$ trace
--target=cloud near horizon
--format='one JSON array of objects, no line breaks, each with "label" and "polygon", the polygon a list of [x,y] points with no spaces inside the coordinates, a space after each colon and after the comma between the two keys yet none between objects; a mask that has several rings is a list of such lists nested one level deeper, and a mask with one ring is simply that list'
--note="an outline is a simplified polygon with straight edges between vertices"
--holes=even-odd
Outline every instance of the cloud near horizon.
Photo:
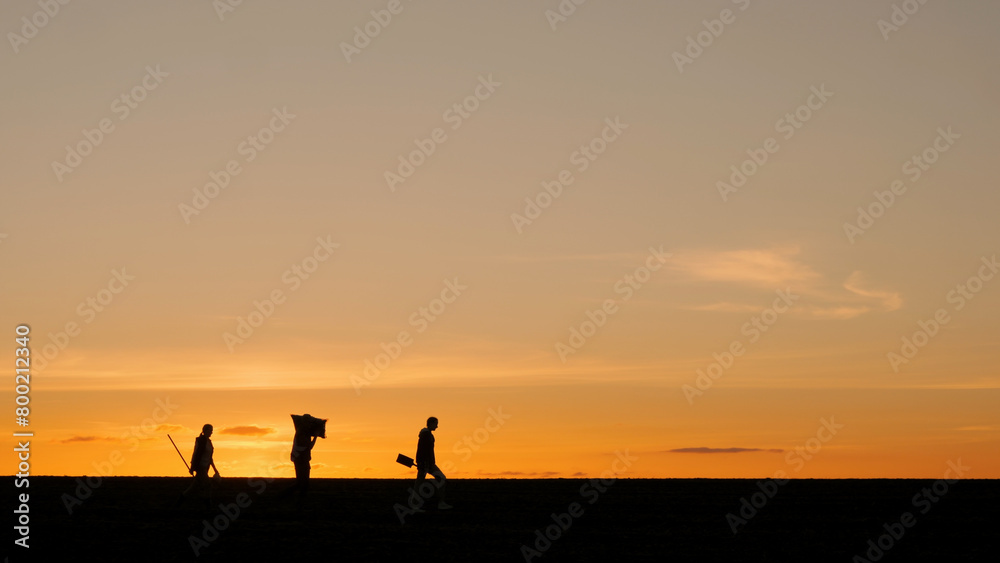
[{"label": "cloud near horizon", "polygon": [[219,431],[219,434],[245,436],[263,436],[277,432],[276,428],[266,427],[260,427],[253,425],[247,426],[238,426],[225,428]]},{"label": "cloud near horizon", "polygon": [[560,475],[561,472],[552,471],[538,472],[505,471],[501,472],[487,472],[479,470],[475,475],[494,476],[507,476],[530,477],[550,477]]},{"label": "cloud near horizon", "polygon": [[691,447],[686,448],[679,448],[667,450],[667,453],[689,453],[704,454],[727,453],[741,453],[754,452],[777,453],[784,453],[783,449],[743,448],[737,447],[725,448]]},{"label": "cloud near horizon", "polygon": [[58,440],[54,440],[55,443],[63,444],[74,443],[82,443],[98,441],[119,442],[119,438],[104,436],[106,437],[88,435],[86,436],[73,436],[69,438]]}]

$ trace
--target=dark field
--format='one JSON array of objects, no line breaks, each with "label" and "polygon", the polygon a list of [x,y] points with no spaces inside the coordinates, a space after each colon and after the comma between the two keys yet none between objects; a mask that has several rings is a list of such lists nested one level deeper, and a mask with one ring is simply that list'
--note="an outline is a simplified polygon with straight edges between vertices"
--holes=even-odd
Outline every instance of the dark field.
[{"label": "dark field", "polygon": [[[283,561],[293,559],[371,561],[523,561],[522,544],[535,548],[536,532],[555,525],[552,516],[567,513],[571,503],[579,503],[583,514],[561,518],[569,526],[535,561],[851,561],[861,555],[907,511],[916,518],[911,527],[895,526],[904,533],[879,561],[996,561],[1000,483],[994,479],[957,481],[936,501],[913,497],[934,484],[933,480],[798,480],[781,486],[734,535],[725,515],[739,513],[741,501],[759,490],[756,480],[619,480],[601,491],[586,480],[451,480],[448,495],[454,510],[407,516],[402,526],[393,505],[405,506],[410,480],[313,480],[310,495],[301,506],[277,497],[292,481],[279,478],[270,484],[239,478],[225,479],[216,489],[213,510],[205,510],[192,501],[178,510],[171,507],[189,480],[177,478],[107,478],[69,515],[61,497],[77,489],[76,478],[35,477],[30,480],[30,550],[10,547],[10,561],[37,560],[43,555],[56,555],[50,561],[179,561],[196,559],[188,536],[203,537],[205,520],[217,520],[223,528],[216,537],[211,530],[198,558],[205,561]],[[241,492],[248,503],[234,520],[222,516],[218,503],[234,503]]]}]

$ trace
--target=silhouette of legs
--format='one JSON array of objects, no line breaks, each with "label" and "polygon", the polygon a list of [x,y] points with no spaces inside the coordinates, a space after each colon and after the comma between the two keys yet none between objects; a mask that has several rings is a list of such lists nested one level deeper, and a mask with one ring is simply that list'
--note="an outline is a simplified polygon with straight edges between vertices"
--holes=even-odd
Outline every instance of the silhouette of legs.
[{"label": "silhouette of legs", "polygon": [[207,508],[211,506],[211,481],[208,475],[208,469],[201,471],[196,471],[193,478],[190,486],[182,492],[175,506],[179,507],[187,499],[192,497],[201,499]]},{"label": "silhouette of legs", "polygon": [[293,462],[296,476],[294,484],[290,487],[281,493],[280,498],[284,498],[295,492],[297,500],[302,500],[305,496],[308,490],[309,480],[311,468],[309,460],[297,460]]},{"label": "silhouette of legs", "polygon": [[422,498],[428,498],[425,494],[426,487],[421,488],[425,481],[426,475],[429,474],[434,477],[434,490],[430,497],[437,497],[437,508],[443,510],[453,508],[445,502],[445,487],[447,479],[438,466],[435,464],[427,468],[418,467],[416,482],[416,491],[420,494]]},{"label": "silhouette of legs", "polygon": [[297,491],[298,498],[302,500],[307,492],[308,488],[311,469],[310,461],[307,460],[303,461],[298,461],[294,462],[296,477],[295,487]]}]

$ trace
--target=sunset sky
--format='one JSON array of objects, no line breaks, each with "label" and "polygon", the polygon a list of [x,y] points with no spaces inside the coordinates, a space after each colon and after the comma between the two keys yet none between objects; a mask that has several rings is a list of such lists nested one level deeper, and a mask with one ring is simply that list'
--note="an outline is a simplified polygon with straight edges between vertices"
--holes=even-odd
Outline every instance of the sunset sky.
[{"label": "sunset sky", "polygon": [[[328,418],[328,433],[313,452],[314,477],[412,478],[414,472],[394,463],[397,452],[412,456],[426,417],[438,416],[437,459],[450,478],[600,476],[624,451],[635,460],[620,477],[804,478],[939,477],[958,459],[974,478],[1000,478],[1000,199],[996,171],[1000,142],[999,3],[968,0],[937,2],[755,0],[587,2],[569,12],[570,0],[482,2],[398,1],[328,2],[199,2],[72,2],[48,16],[34,0],[15,0],[0,6],[7,45],[0,49],[0,152],[4,161],[0,205],[0,308],[8,363],[15,363],[15,326],[31,326],[30,427],[32,433],[33,475],[96,475],[118,450],[114,475],[187,475],[166,435],[171,434],[187,458],[203,423],[213,423],[216,463],[224,476],[291,475],[292,413]],[[2,395],[11,409],[15,394],[10,384]]]}]

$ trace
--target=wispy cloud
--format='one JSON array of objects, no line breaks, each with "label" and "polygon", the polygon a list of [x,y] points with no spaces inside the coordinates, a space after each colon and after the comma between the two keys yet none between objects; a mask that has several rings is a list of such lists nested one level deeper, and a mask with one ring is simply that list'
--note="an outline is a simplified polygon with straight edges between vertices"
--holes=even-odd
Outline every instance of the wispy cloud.
[{"label": "wispy cloud", "polygon": [[865,280],[863,274],[859,271],[854,271],[843,284],[844,288],[851,292],[861,296],[870,298],[878,301],[881,309],[885,311],[891,311],[898,310],[902,305],[902,299],[898,293],[894,292],[863,288],[862,286]]},{"label": "wispy cloud", "polygon": [[725,251],[705,250],[685,250],[675,251],[673,259],[669,263],[671,269],[681,276],[694,281],[710,281],[744,283],[770,288],[793,284],[798,285],[817,279],[821,276],[811,268],[794,258],[801,252],[797,246],[771,249],[752,249]]},{"label": "wispy cloud", "polygon": [[726,448],[692,447],[680,448],[667,450],[667,453],[685,453],[706,454],[762,452],[769,453],[781,453],[785,450],[779,449],[745,448],[736,447]]},{"label": "wispy cloud", "polygon": [[[854,271],[843,281],[830,279],[818,272],[799,257],[801,250],[795,246],[773,248],[734,250],[678,250],[669,264],[680,281],[692,283],[717,282],[755,293],[765,288],[770,292],[787,288],[794,294],[803,296],[793,314],[817,319],[832,320],[848,320],[873,311],[893,311],[902,307],[902,299],[898,292],[872,287],[861,271]],[[762,304],[748,297],[746,301],[727,300],[710,303],[681,305],[685,310],[716,312],[756,312],[762,310]]]},{"label": "wispy cloud", "polygon": [[799,312],[818,319],[848,320],[870,312],[877,311],[887,312],[896,310],[902,307],[902,299],[898,292],[869,288],[863,272],[854,271],[837,289],[828,289],[819,287],[808,290],[812,292],[811,299],[814,303],[805,305]]}]

